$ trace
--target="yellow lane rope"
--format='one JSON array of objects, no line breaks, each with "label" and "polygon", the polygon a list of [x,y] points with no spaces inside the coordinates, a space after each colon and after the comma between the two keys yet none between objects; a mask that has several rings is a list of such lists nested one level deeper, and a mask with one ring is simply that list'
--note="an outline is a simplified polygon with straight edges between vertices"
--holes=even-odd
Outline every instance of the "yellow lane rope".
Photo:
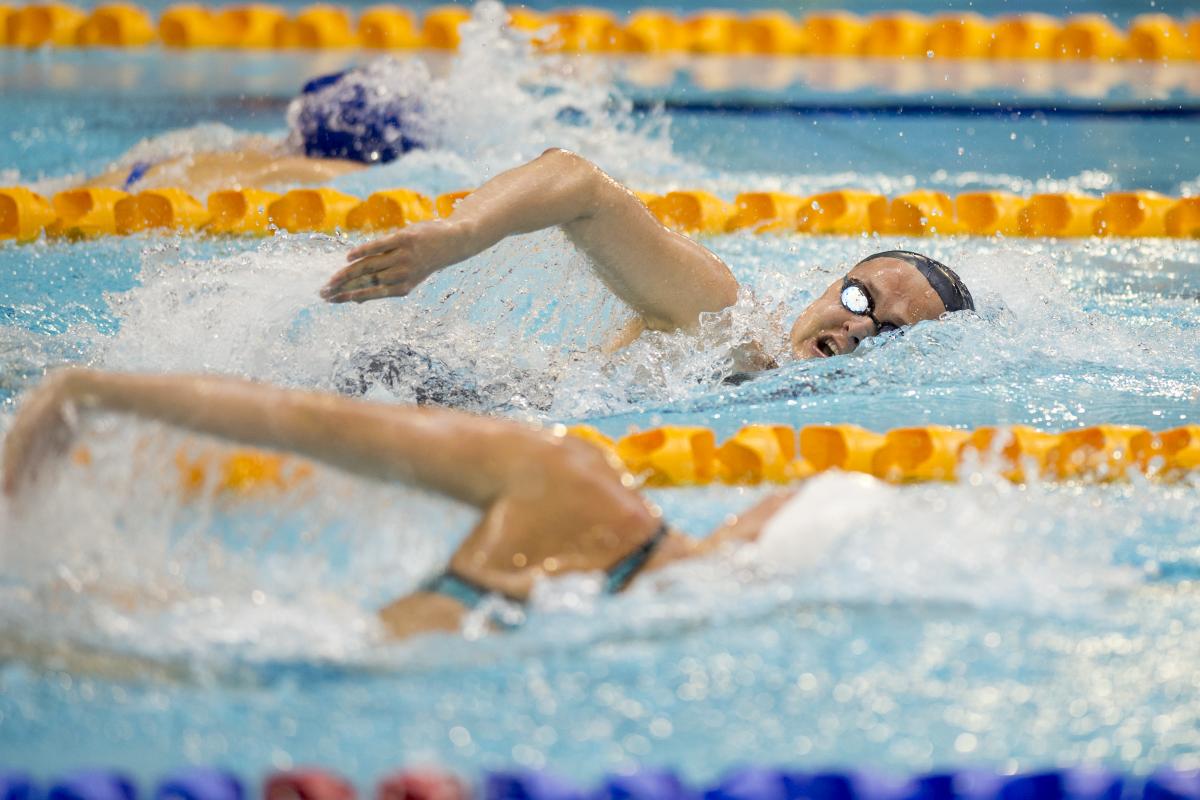
[{"label": "yellow lane rope", "polygon": [[[1122,60],[1200,60],[1200,16],[1181,20],[1158,12],[1136,16],[1124,30],[1099,13],[1060,18],[1033,13],[988,18],[966,11],[927,16],[900,10],[863,17],[837,10],[815,12],[798,19],[780,10],[740,12],[708,10],[682,17],[666,10],[642,9],[623,19],[606,10],[586,7],[541,12],[514,5],[509,11],[509,25],[530,33],[537,48],[549,52],[629,54],[690,53],[732,55],[794,55],[911,58]],[[459,26],[470,17],[465,6],[440,6],[419,17],[403,6],[377,5],[356,15],[341,5],[314,5],[294,12],[264,3],[214,9],[190,4],[170,6],[155,20],[146,9],[127,3],[105,3],[88,12],[59,2],[19,6],[0,3],[0,40],[13,47],[135,47],[157,44],[170,48],[278,49],[282,48],[455,49],[460,44]]]},{"label": "yellow lane rope", "polygon": [[[879,434],[853,425],[815,425],[794,429],[785,425],[762,424],[747,426],[720,444],[712,430],[697,426],[666,426],[629,434],[615,441],[588,426],[560,427],[559,432],[582,439],[606,451],[614,465],[627,470],[649,487],[724,485],[788,484],[830,470],[866,473],[894,483],[953,481],[979,468],[989,469],[1016,483],[1030,480],[1112,482],[1138,474],[1157,480],[1179,480],[1200,470],[1200,424],[1156,432],[1136,426],[1100,425],[1052,434],[1021,426],[961,430],[938,426],[902,428]],[[299,457],[254,449],[194,443],[179,447],[174,458],[179,489],[188,498],[207,492],[232,499],[262,497],[312,488],[315,473],[310,463]],[[85,445],[74,451],[75,463],[90,466],[93,457]]]},{"label": "yellow lane rope", "polygon": [[[952,197],[940,191],[918,190],[893,197],[847,188],[805,196],[774,192],[743,192],[730,202],[704,190],[678,190],[661,195],[637,193],[662,224],[689,234],[708,235],[743,232],[769,234],[855,235],[868,234],[919,236],[956,235],[1038,237],[1079,237],[1102,236],[1200,238],[1200,197],[1173,198],[1146,191],[1113,192],[1101,197],[1070,193],[1046,193],[1024,197],[997,191],[968,192]],[[110,188],[78,188],[57,193],[50,200],[25,187],[0,187],[0,240],[33,241],[42,236],[77,238],[131,234],[144,231],[230,235],[268,235],[277,230],[296,232],[377,231],[397,229],[414,222],[449,216],[469,189],[431,198],[406,188],[376,192],[364,200],[331,188],[296,189],[282,194],[260,189],[223,190],[210,194],[205,205],[180,188],[153,189],[133,194]]]}]

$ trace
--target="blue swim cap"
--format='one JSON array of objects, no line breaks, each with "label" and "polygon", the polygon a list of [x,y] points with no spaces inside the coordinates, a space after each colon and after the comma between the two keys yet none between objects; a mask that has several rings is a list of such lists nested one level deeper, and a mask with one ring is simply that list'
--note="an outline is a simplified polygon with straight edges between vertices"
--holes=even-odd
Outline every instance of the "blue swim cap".
[{"label": "blue swim cap", "polygon": [[288,120],[293,142],[309,157],[348,159],[370,164],[390,162],[409,150],[425,147],[430,136],[422,129],[421,92],[401,65],[389,59],[381,59],[366,66],[319,77],[308,82],[288,108]]}]

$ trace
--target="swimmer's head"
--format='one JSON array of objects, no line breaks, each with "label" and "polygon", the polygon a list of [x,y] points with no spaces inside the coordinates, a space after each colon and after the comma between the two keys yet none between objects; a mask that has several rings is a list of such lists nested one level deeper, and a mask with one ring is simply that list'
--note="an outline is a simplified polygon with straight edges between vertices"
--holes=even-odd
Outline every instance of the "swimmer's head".
[{"label": "swimmer's head", "polygon": [[397,68],[396,62],[380,60],[366,66],[315,78],[304,86],[301,93],[289,106],[287,115],[291,142],[309,157],[345,159],[371,164],[390,162],[408,150],[424,147],[428,137],[421,124],[421,93],[419,83],[393,74]]},{"label": "swimmer's head", "polygon": [[846,276],[837,280],[796,319],[789,337],[792,350],[797,358],[819,358],[851,352],[865,339],[925,320],[939,319],[944,313],[975,309],[971,294],[956,273],[948,267],[924,255],[907,251],[886,251],[869,256],[854,266]]}]

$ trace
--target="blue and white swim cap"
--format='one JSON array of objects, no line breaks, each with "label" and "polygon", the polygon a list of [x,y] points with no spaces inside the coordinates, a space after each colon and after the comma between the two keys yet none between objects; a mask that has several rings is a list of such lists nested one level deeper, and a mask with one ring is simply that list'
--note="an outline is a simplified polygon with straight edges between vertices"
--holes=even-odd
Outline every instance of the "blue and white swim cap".
[{"label": "blue and white swim cap", "polygon": [[422,117],[422,100],[429,87],[428,74],[420,69],[409,68],[390,58],[380,58],[366,65],[313,79],[304,86],[301,93],[289,106],[287,115],[292,143],[310,157],[347,159],[370,164],[390,162],[407,151],[427,147],[432,138]]}]

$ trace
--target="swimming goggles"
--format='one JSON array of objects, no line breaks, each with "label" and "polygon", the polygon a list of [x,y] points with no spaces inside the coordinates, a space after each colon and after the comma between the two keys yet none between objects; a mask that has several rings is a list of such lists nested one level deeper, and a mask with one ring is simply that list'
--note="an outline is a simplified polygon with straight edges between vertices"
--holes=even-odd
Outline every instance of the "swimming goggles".
[{"label": "swimming goggles", "polygon": [[878,320],[874,314],[875,303],[873,297],[864,283],[848,276],[844,278],[840,296],[841,306],[854,315],[867,317],[874,323],[876,330],[876,336],[898,330],[896,325]]}]

